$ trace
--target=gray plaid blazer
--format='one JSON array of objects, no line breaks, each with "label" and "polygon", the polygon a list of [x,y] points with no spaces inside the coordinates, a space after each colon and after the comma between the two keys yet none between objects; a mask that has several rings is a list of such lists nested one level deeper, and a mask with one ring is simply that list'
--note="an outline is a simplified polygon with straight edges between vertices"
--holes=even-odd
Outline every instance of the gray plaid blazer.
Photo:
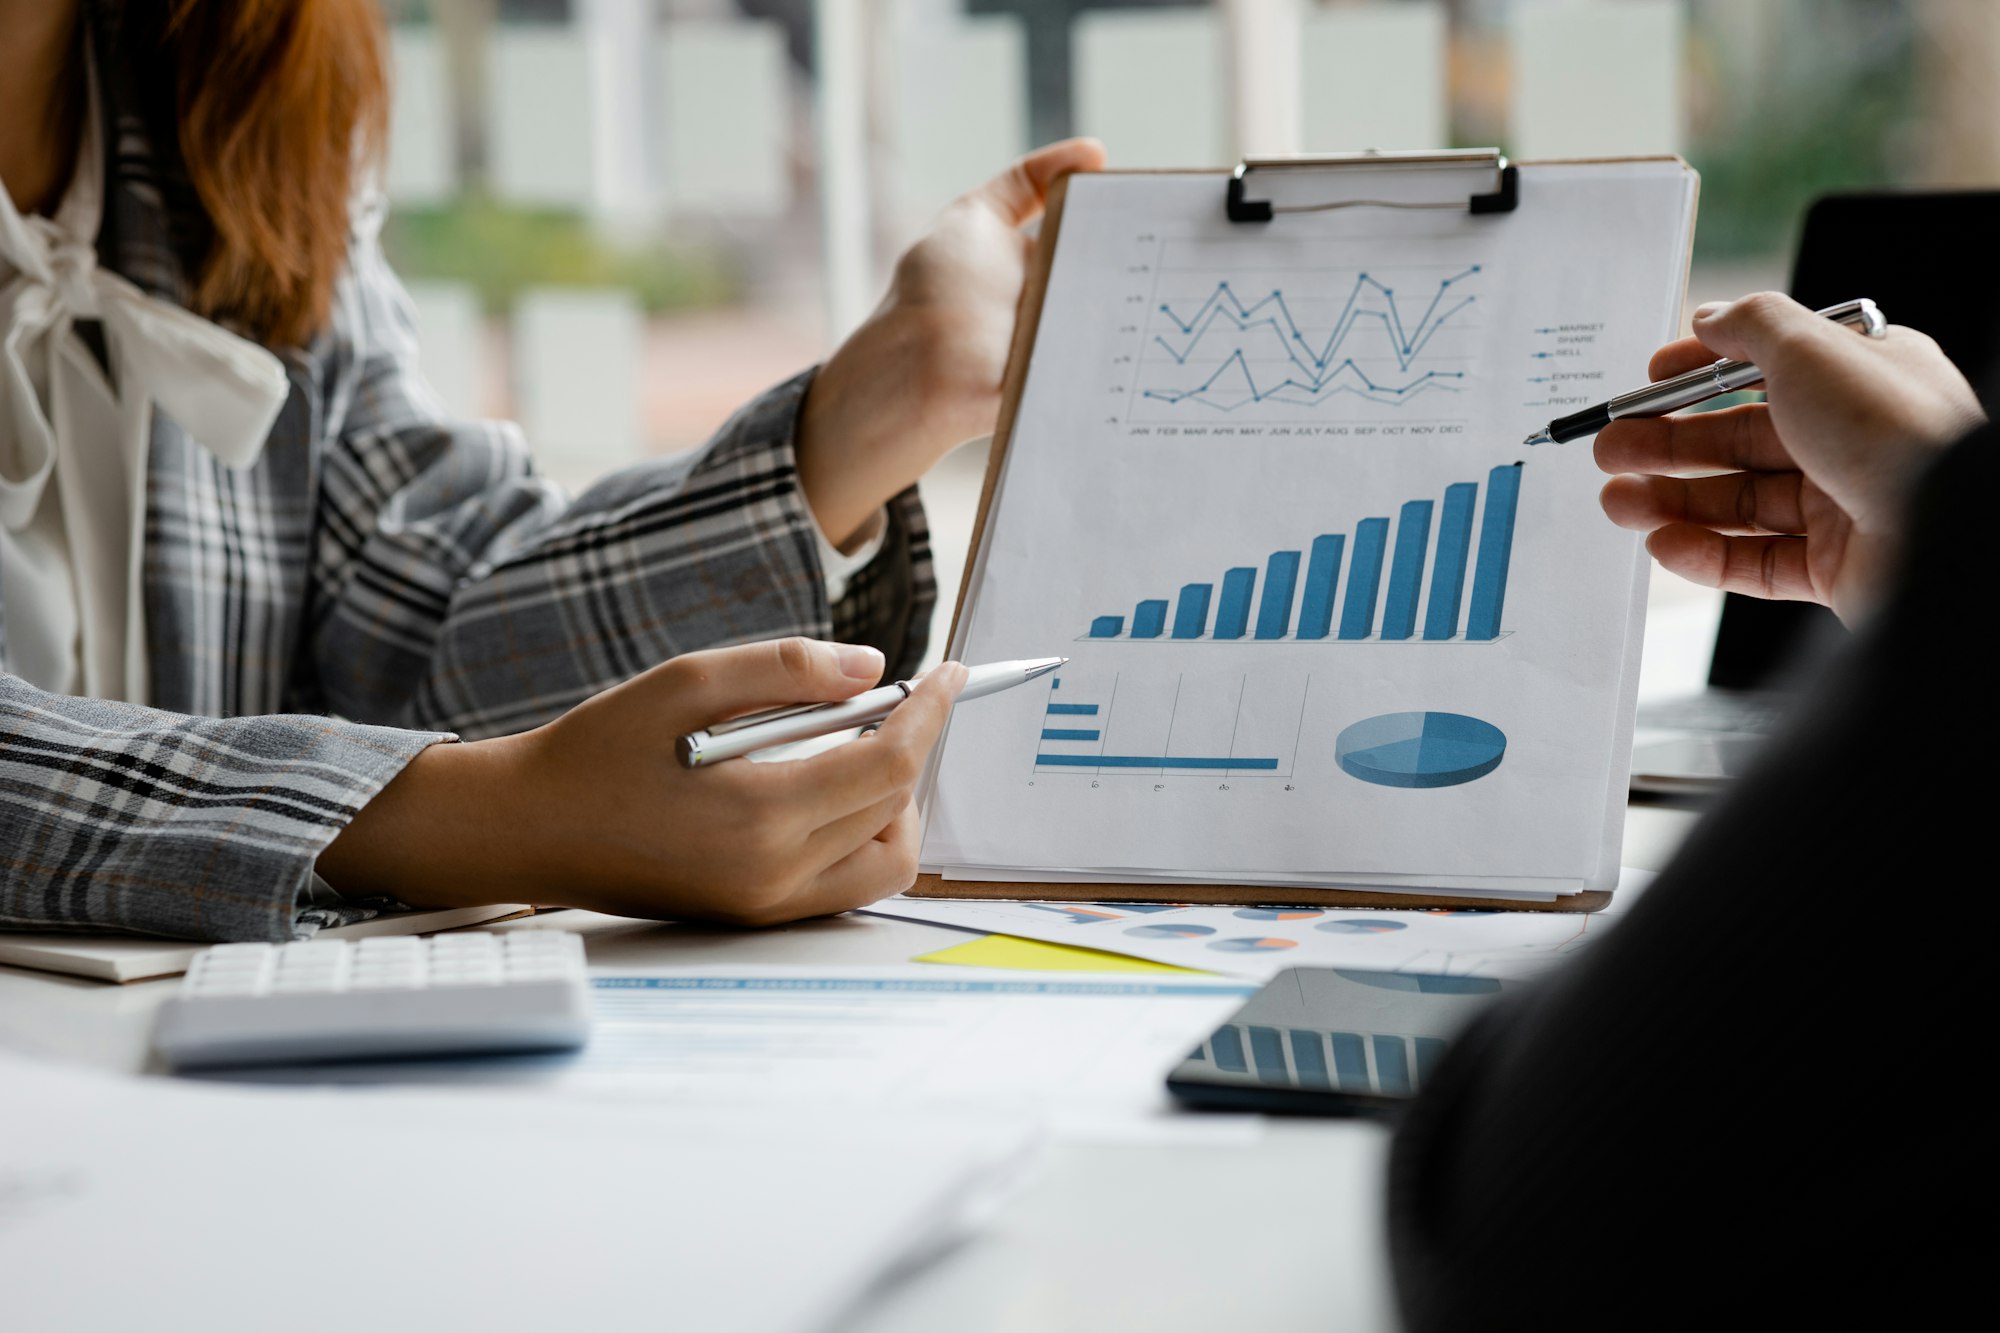
[{"label": "gray plaid blazer", "polygon": [[[446,420],[420,375],[407,298],[360,222],[328,326],[308,347],[284,353],[291,394],[254,469],[233,473],[159,413],[151,437],[145,572],[153,708],[49,695],[6,673],[5,625],[0,623],[0,928],[113,929],[213,940],[288,940],[309,900],[315,857],[407,760],[448,732],[473,739],[531,729],[628,676],[684,651],[798,633],[873,644],[905,675],[923,654],[934,596],[924,515],[914,489],[892,501],[884,549],[829,606],[792,447],[808,372],[742,408],[702,450],[615,473],[572,502],[537,474],[515,426]],[[109,151],[100,261],[151,293],[178,301],[207,225],[177,157],[177,141],[101,21],[94,21]]]}]

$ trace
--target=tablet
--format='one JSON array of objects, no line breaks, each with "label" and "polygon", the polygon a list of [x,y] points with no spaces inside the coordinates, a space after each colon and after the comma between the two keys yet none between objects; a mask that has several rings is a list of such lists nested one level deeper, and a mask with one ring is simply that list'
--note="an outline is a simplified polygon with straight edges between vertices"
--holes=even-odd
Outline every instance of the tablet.
[{"label": "tablet", "polygon": [[1424,1087],[1453,1039],[1470,1019],[1515,983],[1485,977],[1329,968],[1295,968],[1279,973],[1195,1049],[1168,1077],[1167,1090],[1183,1105],[1219,1110],[1331,1115],[1376,1114],[1391,1110]]}]

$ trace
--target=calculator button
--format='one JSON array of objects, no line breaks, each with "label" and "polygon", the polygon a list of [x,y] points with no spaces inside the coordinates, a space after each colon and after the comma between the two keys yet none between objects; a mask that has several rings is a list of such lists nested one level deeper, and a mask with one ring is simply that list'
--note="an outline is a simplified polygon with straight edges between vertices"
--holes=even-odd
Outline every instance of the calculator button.
[{"label": "calculator button", "polygon": [[193,993],[202,997],[252,995],[261,993],[265,988],[257,978],[244,980],[225,980],[205,982],[197,988],[193,988]]},{"label": "calculator button", "polygon": [[331,940],[305,940],[289,942],[279,946],[277,951],[281,959],[288,961],[306,959],[331,958],[340,954],[348,947],[344,942]]},{"label": "calculator button", "polygon": [[440,987],[481,986],[492,986],[500,983],[500,973],[496,968],[434,968],[432,974],[432,985]]},{"label": "calculator button", "polygon": [[423,941],[411,937],[364,938],[356,943],[357,952],[362,958],[377,957],[419,957],[423,952]]}]

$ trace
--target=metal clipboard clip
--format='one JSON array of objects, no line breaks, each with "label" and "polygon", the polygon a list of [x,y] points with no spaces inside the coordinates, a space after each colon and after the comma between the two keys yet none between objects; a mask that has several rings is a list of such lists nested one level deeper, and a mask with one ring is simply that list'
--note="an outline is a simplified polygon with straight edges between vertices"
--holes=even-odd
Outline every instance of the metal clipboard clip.
[{"label": "metal clipboard clip", "polygon": [[[1232,223],[1267,223],[1279,214],[1315,212],[1356,207],[1466,211],[1477,216],[1515,212],[1519,199],[1518,169],[1496,148],[1440,152],[1371,152],[1277,159],[1246,159],[1236,166],[1227,183],[1226,214]],[[1334,181],[1354,190],[1354,197],[1319,197]],[[1249,198],[1250,176],[1261,173],[1262,199]],[[1378,197],[1376,187],[1394,184],[1399,198]],[[1490,181],[1493,189],[1483,193],[1477,187]],[[1475,181],[1468,194],[1467,180]]]}]

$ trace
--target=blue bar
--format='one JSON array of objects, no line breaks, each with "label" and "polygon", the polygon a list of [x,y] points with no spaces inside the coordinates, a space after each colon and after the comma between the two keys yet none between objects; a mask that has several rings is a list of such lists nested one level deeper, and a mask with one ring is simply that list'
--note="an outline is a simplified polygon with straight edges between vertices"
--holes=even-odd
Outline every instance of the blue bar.
[{"label": "blue bar", "polygon": [[1332,1031],[1329,1035],[1339,1087],[1344,1091],[1373,1092],[1373,1087],[1368,1074],[1364,1043],[1358,1034]]},{"label": "blue bar", "polygon": [[1099,711],[1099,704],[1078,704],[1050,703],[1045,710],[1049,715],[1068,716],[1096,716]]},{"label": "blue bar", "polygon": [[1405,502],[1401,510],[1381,634],[1383,640],[1407,640],[1413,632],[1425,564],[1433,506],[1430,500]]},{"label": "blue bar", "polygon": [[1449,640],[1456,634],[1463,589],[1477,485],[1473,483],[1455,483],[1446,488],[1439,528],[1439,538],[1423,637],[1427,640]]},{"label": "blue bar", "polygon": [[1260,602],[1255,637],[1259,639],[1281,639],[1289,632],[1292,603],[1301,556],[1299,551],[1274,552],[1267,560],[1264,591]]},{"label": "blue bar", "polygon": [[1090,638],[1117,638],[1124,632],[1124,617],[1107,615],[1094,618],[1091,624]]},{"label": "blue bar", "polygon": [[1362,520],[1356,527],[1354,553],[1338,637],[1343,640],[1366,639],[1372,631],[1388,529],[1388,518],[1377,517]]},{"label": "blue bar", "polygon": [[1217,612],[1214,636],[1217,640],[1242,638],[1248,626],[1250,604],[1256,581],[1256,570],[1250,566],[1229,569],[1224,578]]},{"label": "blue bar", "polygon": [[1296,1072],[1296,1083],[1308,1088],[1331,1090],[1333,1086],[1329,1074],[1320,1032],[1312,1030],[1290,1029],[1289,1034],[1293,1067]]},{"label": "blue bar", "polygon": [[1176,639],[1199,639],[1206,631],[1209,603],[1213,588],[1213,584],[1189,584],[1182,587],[1177,603],[1172,637]]},{"label": "blue bar", "polygon": [[1479,537],[1477,562],[1465,636],[1469,640],[1494,640],[1499,633],[1510,561],[1521,474],[1521,464],[1495,466],[1488,475],[1488,490]]},{"label": "blue bar", "polygon": [[1298,639],[1324,639],[1329,632],[1345,542],[1344,535],[1323,535],[1315,538],[1312,544],[1297,629]]},{"label": "blue bar", "polygon": [[1100,739],[1100,730],[1088,729],[1044,728],[1041,734],[1041,739],[1051,741],[1095,741]]},{"label": "blue bar", "polygon": [[1278,763],[1277,758],[1242,758],[1151,756],[1108,756],[1049,754],[1037,754],[1037,766],[1053,766],[1219,770],[1224,771],[1276,770]]},{"label": "blue bar", "polygon": [[1217,1029],[1212,1035],[1210,1045],[1215,1065],[1220,1070],[1227,1072],[1248,1072],[1240,1036],[1234,1026],[1226,1026]]},{"label": "blue bar", "polygon": [[1412,1091],[1408,1052],[1402,1036],[1383,1034],[1373,1034],[1371,1042],[1375,1060],[1377,1087],[1382,1094],[1391,1096],[1406,1095]]},{"label": "blue bar", "polygon": [[1258,1077],[1264,1082],[1287,1085],[1291,1083],[1290,1071],[1285,1061],[1281,1034],[1274,1027],[1250,1026],[1246,1029],[1249,1035],[1252,1056]]},{"label": "blue bar", "polygon": [[1140,601],[1135,609],[1132,626],[1132,638],[1156,638],[1160,636],[1165,626],[1168,604],[1165,599]]}]

